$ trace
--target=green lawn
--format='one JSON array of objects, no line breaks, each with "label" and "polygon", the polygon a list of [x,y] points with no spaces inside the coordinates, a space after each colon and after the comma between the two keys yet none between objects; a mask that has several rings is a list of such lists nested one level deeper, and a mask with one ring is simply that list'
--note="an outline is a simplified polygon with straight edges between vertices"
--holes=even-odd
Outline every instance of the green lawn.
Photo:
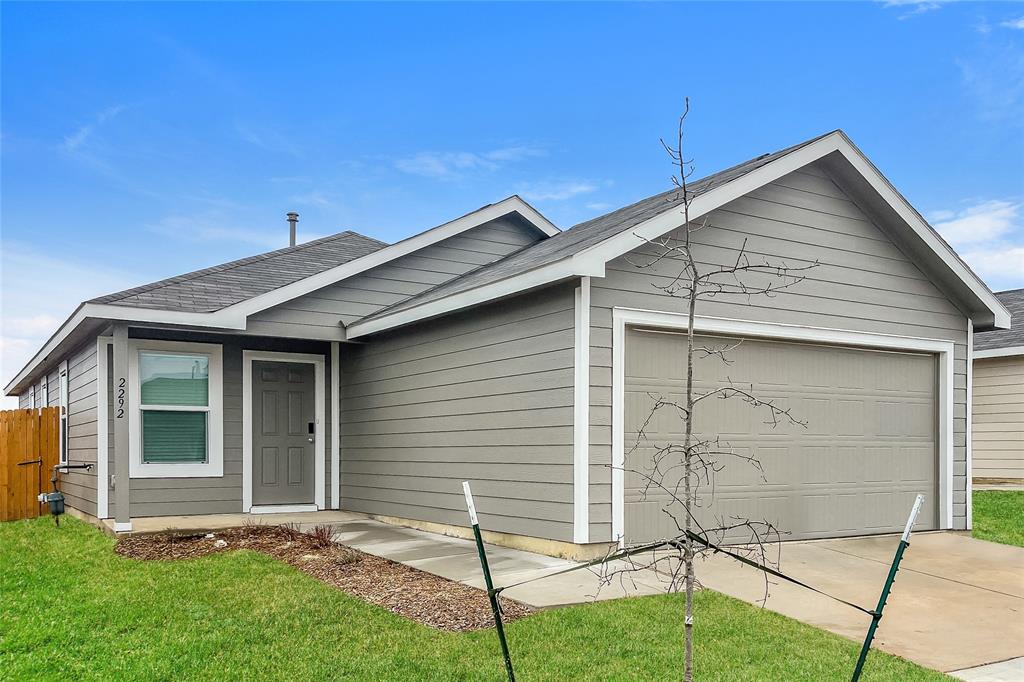
[{"label": "green lawn", "polygon": [[[503,671],[493,630],[457,635],[431,630],[334,590],[274,559],[248,551],[175,562],[137,562],[113,554],[112,539],[70,518],[57,530],[49,518],[0,524],[0,675],[5,679],[289,679],[502,680]],[[510,625],[509,637],[516,668],[522,680],[601,679],[654,679],[680,667],[681,597],[663,596],[586,605],[545,612]],[[697,663],[700,680],[848,680],[858,647],[855,643],[712,592],[703,592],[697,606]],[[939,680],[948,678],[885,654],[871,653],[864,680]]]},{"label": "green lawn", "polygon": [[1024,491],[985,490],[973,492],[973,537],[985,540],[1024,547]]}]

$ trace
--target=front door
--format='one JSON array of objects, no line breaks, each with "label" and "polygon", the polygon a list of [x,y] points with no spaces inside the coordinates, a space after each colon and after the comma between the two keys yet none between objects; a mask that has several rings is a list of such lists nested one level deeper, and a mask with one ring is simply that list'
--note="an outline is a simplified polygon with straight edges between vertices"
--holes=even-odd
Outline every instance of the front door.
[{"label": "front door", "polygon": [[253,505],[289,505],[314,503],[315,440],[314,423],[315,377],[313,364],[270,361],[254,361],[252,370],[253,432],[253,483],[252,499]]}]

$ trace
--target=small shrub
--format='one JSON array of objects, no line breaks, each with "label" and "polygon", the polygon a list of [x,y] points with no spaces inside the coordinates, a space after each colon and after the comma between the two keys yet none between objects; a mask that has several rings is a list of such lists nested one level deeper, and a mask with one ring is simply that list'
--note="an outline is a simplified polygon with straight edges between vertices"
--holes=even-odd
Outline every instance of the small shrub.
[{"label": "small shrub", "polygon": [[291,541],[297,541],[302,539],[304,535],[300,528],[299,524],[293,522],[280,525],[279,528],[282,535],[287,539]]},{"label": "small shrub", "polygon": [[327,524],[321,524],[316,526],[307,533],[312,540],[312,544],[316,547],[325,549],[331,547],[335,544],[333,538],[335,531],[334,526]]}]

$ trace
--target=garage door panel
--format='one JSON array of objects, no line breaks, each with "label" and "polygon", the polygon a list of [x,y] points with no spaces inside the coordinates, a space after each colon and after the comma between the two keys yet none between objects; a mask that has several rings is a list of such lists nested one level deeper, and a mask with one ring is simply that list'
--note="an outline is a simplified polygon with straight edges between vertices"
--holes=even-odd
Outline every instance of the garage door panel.
[{"label": "garage door panel", "polygon": [[[794,539],[899,531],[916,493],[927,496],[922,518],[927,526],[935,527],[938,466],[936,458],[936,368],[934,356],[747,339],[729,353],[730,365],[713,356],[697,360],[695,390],[699,394],[732,382],[791,413],[807,427],[783,421],[773,426],[766,410],[752,408],[739,400],[710,398],[699,404],[696,414],[697,438],[720,439],[719,448],[742,456],[718,455],[718,465],[725,467],[700,486],[698,519],[704,524],[719,525],[718,520],[736,517],[770,521]],[[685,335],[628,331],[626,351],[625,442],[627,452],[636,445],[626,467],[646,468],[659,447],[682,443],[684,424],[677,411],[664,407],[650,421],[640,442],[636,433],[660,396],[683,404],[685,397]],[[675,525],[662,509],[676,510],[670,495],[651,487],[641,493],[643,476],[626,472],[625,533],[631,543],[675,535]],[[669,487],[680,485],[681,453],[660,461]],[[699,345],[726,347],[735,344],[731,339],[698,337]],[[743,460],[747,456],[760,461],[764,473]],[[745,540],[737,532],[729,540]]]}]

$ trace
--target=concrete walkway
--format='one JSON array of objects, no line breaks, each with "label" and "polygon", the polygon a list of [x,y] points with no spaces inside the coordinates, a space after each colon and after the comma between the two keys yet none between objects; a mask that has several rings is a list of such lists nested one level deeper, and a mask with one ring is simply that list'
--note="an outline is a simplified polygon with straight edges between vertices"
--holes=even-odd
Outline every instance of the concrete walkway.
[{"label": "concrete walkway", "polygon": [[1024,679],[1024,657],[958,671],[950,673],[955,678],[969,682],[1018,682]]},{"label": "concrete walkway", "polygon": [[[933,669],[955,672],[962,679],[983,682],[1024,680],[1020,672],[1024,655],[1024,549],[972,539],[964,533],[935,533],[915,534],[907,552],[875,641],[876,647]],[[449,579],[482,588],[483,580],[474,542],[386,524],[343,512],[256,516],[263,523],[297,523],[304,531],[324,522],[333,525],[339,542]],[[874,607],[899,537],[877,537],[787,543],[782,546],[782,570],[823,590],[868,608]],[[650,571],[642,571],[605,585],[589,570],[579,570],[506,590],[505,596],[541,608],[622,597],[665,593],[668,580]],[[862,640],[870,620],[865,614],[789,583],[773,580],[765,607],[857,641]],[[698,565],[698,577],[703,586],[758,605],[764,597],[764,574],[722,556],[711,556]],[[496,585],[501,586],[552,574],[575,565],[569,561],[518,550],[488,545],[487,550]],[[183,517],[136,524],[136,530],[226,527],[254,519],[243,515],[216,517]]]}]

